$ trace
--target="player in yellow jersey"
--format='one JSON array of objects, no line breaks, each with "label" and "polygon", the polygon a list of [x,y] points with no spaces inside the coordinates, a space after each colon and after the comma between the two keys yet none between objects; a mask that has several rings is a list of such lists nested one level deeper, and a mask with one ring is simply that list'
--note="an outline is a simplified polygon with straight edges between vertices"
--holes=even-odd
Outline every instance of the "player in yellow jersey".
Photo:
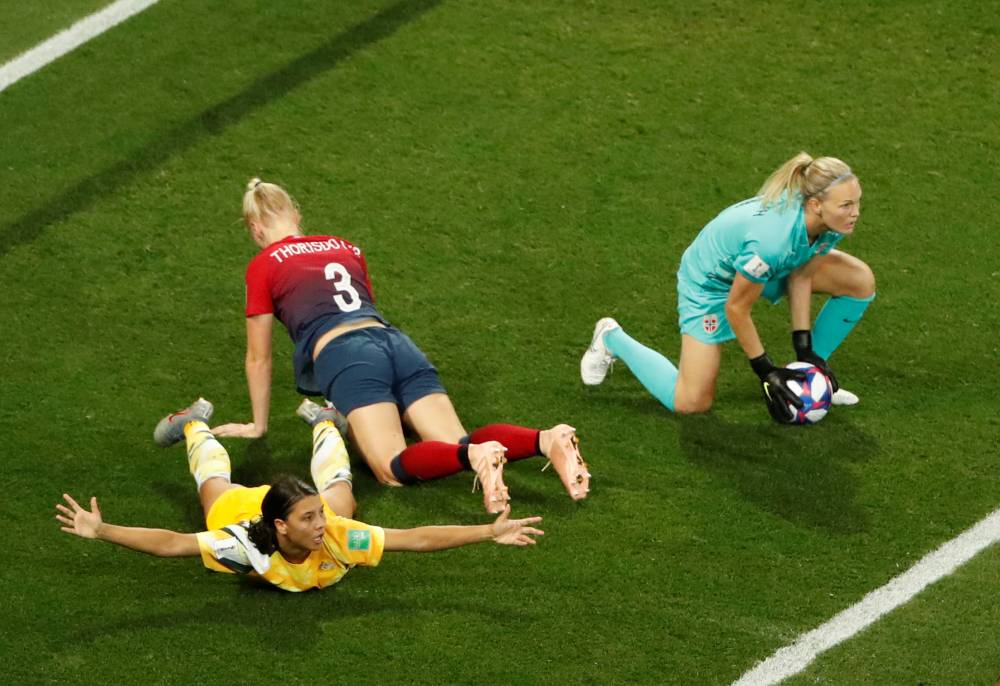
[{"label": "player in yellow jersey", "polygon": [[91,497],[89,510],[64,493],[65,504],[56,504],[61,530],[85,538],[104,540],[145,553],[165,557],[200,556],[206,568],[220,572],[255,575],[287,591],[301,591],[333,585],[354,565],[376,566],[385,551],[429,552],[490,540],[503,544],[529,546],[542,531],[532,526],[542,518],[509,519],[509,505],[492,524],[473,526],[428,526],[409,529],[385,529],[349,519],[355,508],[347,453],[329,410],[314,421],[314,447],[311,469],[316,488],[294,477],[285,477],[268,486],[250,488],[231,483],[229,456],[206,425],[214,410],[210,402],[200,398],[188,408],[162,419],[153,435],[157,443],[164,447],[186,439],[190,471],[195,478],[206,517],[207,530],[200,533],[181,533],[170,530],[120,526],[104,522],[95,497]]}]

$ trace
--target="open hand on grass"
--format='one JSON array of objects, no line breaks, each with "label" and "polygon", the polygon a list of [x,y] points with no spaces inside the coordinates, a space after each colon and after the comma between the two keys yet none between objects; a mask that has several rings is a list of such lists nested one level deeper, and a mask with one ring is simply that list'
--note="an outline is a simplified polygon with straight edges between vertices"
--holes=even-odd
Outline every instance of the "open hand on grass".
[{"label": "open hand on grass", "polygon": [[93,539],[97,538],[98,531],[103,522],[96,497],[90,499],[91,511],[87,510],[81,506],[68,494],[62,494],[69,507],[60,503],[55,504],[59,514],[55,518],[62,524],[61,531],[79,536],[83,538]]},{"label": "open hand on grass", "polygon": [[244,438],[253,439],[262,437],[265,432],[253,423],[248,423],[244,424],[238,423],[228,423],[211,428],[211,432],[218,437],[223,437]]},{"label": "open hand on grass", "polygon": [[537,543],[531,536],[543,535],[544,531],[528,525],[540,522],[542,518],[538,516],[513,520],[509,519],[510,509],[509,503],[492,525],[493,540],[500,544],[524,546]]}]

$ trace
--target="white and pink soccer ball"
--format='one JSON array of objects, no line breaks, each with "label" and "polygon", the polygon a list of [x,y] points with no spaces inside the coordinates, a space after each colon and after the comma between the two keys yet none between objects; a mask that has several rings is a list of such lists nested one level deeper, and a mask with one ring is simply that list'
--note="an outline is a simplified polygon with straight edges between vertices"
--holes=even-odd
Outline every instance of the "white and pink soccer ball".
[{"label": "white and pink soccer ball", "polygon": [[793,362],[785,366],[789,369],[804,371],[808,378],[802,383],[792,380],[787,382],[787,387],[802,400],[803,404],[802,408],[797,408],[790,404],[788,406],[793,415],[790,423],[804,425],[815,424],[826,416],[831,406],[832,392],[832,387],[828,377],[817,367],[811,364],[803,362]]}]

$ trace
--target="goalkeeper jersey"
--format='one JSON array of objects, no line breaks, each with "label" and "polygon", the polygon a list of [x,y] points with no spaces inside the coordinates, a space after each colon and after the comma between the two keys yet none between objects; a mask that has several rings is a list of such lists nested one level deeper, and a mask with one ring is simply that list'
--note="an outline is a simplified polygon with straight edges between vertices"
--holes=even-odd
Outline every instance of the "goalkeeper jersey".
[{"label": "goalkeeper jersey", "polygon": [[225,492],[213,506],[208,517],[209,530],[197,534],[202,561],[208,569],[220,572],[257,576],[285,590],[294,592],[326,587],[337,582],[355,565],[376,566],[380,562],[384,548],[384,532],[382,528],[369,525],[336,515],[324,505],[326,524],[322,548],[311,553],[302,563],[292,563],[286,560],[279,551],[269,555],[262,554],[248,538],[249,522],[261,512],[260,503],[270,486],[253,488],[238,488]]},{"label": "goalkeeper jersey", "polygon": [[807,263],[813,256],[826,254],[843,238],[842,234],[828,230],[809,242],[801,197],[791,202],[782,201],[763,207],[758,196],[728,207],[705,226],[685,252],[678,271],[679,286],[684,288],[689,298],[697,293],[700,301],[726,300],[737,272],[756,284],[784,279],[793,271]]}]

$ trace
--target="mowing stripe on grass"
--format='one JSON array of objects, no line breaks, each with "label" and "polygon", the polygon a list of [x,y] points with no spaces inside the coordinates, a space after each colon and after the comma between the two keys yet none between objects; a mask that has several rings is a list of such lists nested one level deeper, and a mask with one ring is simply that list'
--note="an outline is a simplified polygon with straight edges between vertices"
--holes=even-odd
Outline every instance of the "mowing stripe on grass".
[{"label": "mowing stripe on grass", "polygon": [[863,599],[815,629],[798,637],[791,645],[782,648],[741,676],[732,686],[761,686],[775,684],[803,670],[821,653],[858,633],[892,610],[904,604],[929,585],[950,574],[981,551],[1000,540],[1000,508],[969,529],[922,558],[906,572],[866,595]]},{"label": "mowing stripe on grass", "polygon": [[160,0],[119,0],[105,8],[88,16],[36,46],[0,66],[0,92],[95,37],[158,2]]},{"label": "mowing stripe on grass", "polygon": [[399,0],[356,24],[331,36],[329,40],[275,71],[263,75],[244,89],[173,128],[130,156],[78,182],[41,206],[18,219],[0,227],[0,259],[16,246],[34,240],[48,226],[88,207],[99,199],[112,195],[137,176],[157,167],[171,157],[199,144],[208,136],[214,136],[252,112],[283,96],[348,59],[358,51],[388,38],[400,29],[440,4],[443,0]]}]

